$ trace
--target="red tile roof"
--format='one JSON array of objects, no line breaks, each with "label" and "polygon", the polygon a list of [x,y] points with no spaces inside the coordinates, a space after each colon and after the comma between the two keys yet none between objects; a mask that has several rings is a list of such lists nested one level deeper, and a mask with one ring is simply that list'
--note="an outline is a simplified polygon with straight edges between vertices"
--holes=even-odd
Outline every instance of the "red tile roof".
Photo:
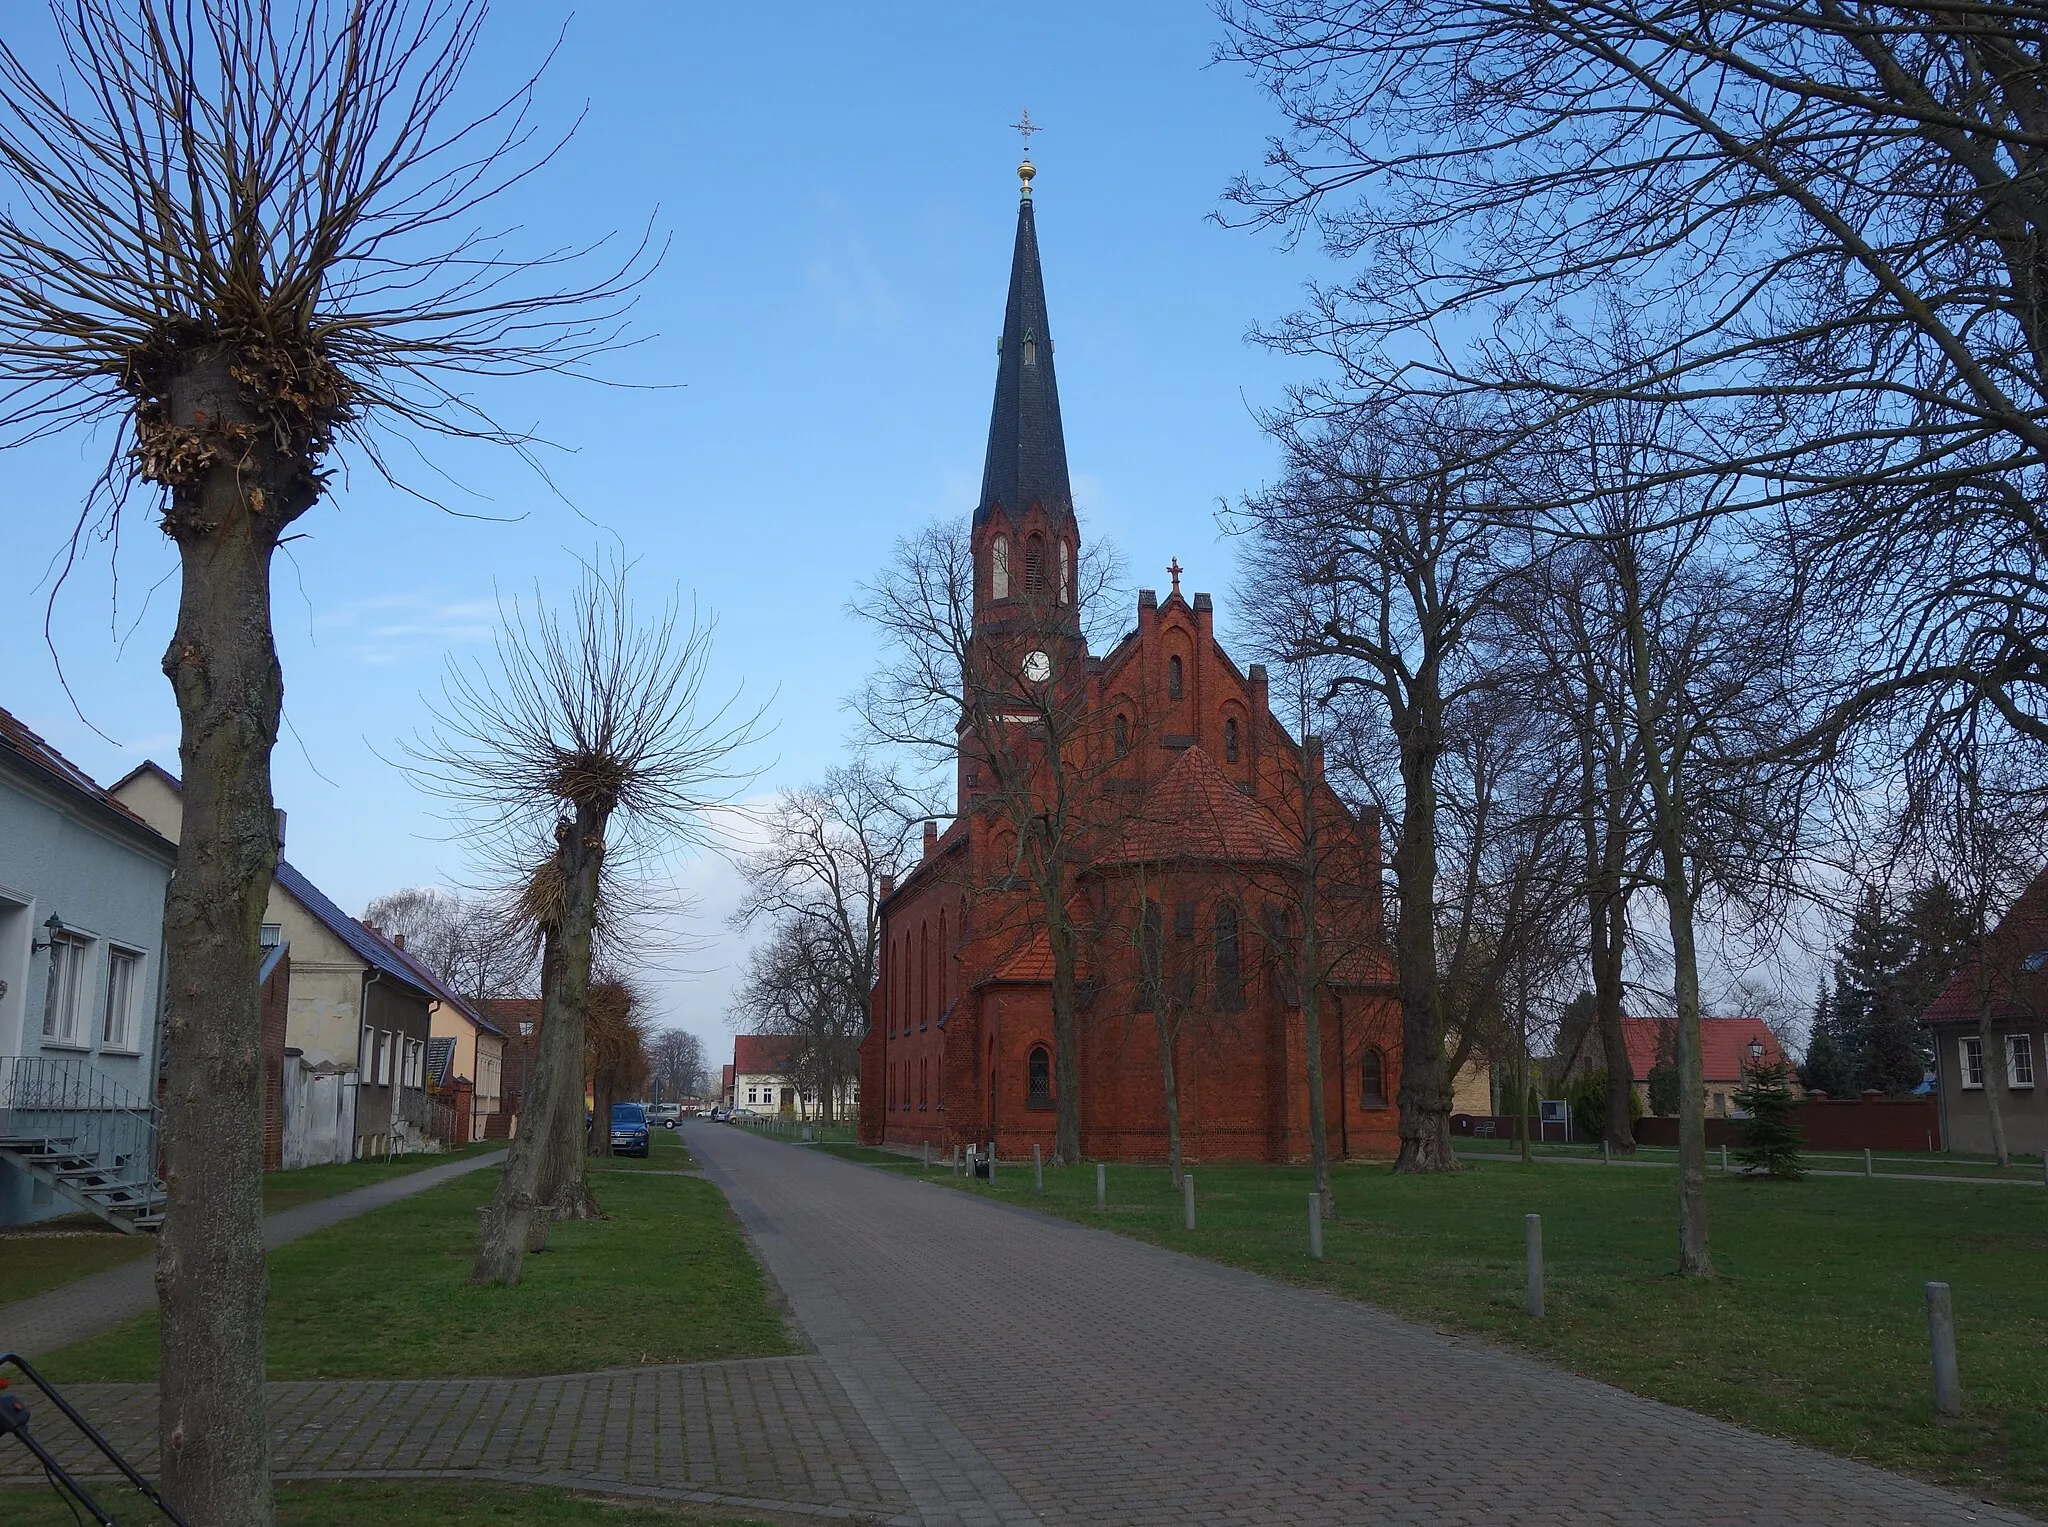
[{"label": "red tile roof", "polygon": [[[1762,1045],[1761,1060],[1766,1064],[1786,1061],[1782,1046],[1761,1019],[1749,1017],[1701,1018],[1702,1079],[1708,1083],[1740,1083],[1752,1061],[1750,1046],[1753,1041]],[[1622,1019],[1633,1079],[1647,1083],[1650,1069],[1656,1064],[1660,1037],[1667,1030],[1675,1028],[1675,1019]]]},{"label": "red tile roof", "polygon": [[738,1075],[780,1075],[785,1071],[797,1047],[797,1040],[783,1036],[735,1035],[733,1070]]},{"label": "red tile roof", "polygon": [[[2048,869],[2044,869],[2023,891],[1985,941],[1983,952],[1964,961],[1921,1018],[1924,1023],[1977,1022],[1980,995],[1989,995],[1993,1020],[2038,1019],[2048,1014]],[[1980,973],[1987,989],[1980,994]]]},{"label": "red tile roof", "polygon": [[1240,792],[1200,746],[1185,748],[1127,824],[1117,845],[1105,857],[1107,862],[1153,862],[1169,860],[1264,861],[1293,859],[1299,847],[1270,811]]}]

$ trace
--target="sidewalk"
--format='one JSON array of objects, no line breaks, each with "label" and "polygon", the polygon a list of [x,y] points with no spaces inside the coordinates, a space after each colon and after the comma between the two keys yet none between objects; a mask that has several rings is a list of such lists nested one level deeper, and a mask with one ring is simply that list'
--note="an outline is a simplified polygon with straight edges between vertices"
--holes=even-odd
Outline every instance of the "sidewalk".
[{"label": "sidewalk", "polygon": [[[0,1308],[0,1350],[34,1359],[92,1336],[155,1307],[154,1258],[144,1257]],[[429,1168],[268,1215],[264,1222],[265,1249],[273,1249],[320,1229],[414,1195],[459,1176],[501,1163],[507,1153],[500,1151]]]}]

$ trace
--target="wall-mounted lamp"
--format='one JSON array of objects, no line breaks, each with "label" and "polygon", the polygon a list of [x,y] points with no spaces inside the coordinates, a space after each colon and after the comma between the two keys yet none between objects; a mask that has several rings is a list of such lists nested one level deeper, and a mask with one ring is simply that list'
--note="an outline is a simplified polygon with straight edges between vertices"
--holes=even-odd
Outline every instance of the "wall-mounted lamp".
[{"label": "wall-mounted lamp", "polygon": [[66,926],[58,915],[54,913],[45,922],[43,926],[49,936],[46,940],[32,943],[31,950],[41,950],[49,948],[55,942],[56,936],[64,932]]}]

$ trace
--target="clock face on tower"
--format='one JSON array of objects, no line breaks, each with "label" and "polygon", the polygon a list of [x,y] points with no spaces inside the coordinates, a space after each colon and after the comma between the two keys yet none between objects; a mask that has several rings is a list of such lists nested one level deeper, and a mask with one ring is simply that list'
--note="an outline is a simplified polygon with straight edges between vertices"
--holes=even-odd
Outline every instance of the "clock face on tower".
[{"label": "clock face on tower", "polygon": [[1022,672],[1026,680],[1033,683],[1043,683],[1051,678],[1053,670],[1052,662],[1046,652],[1035,650],[1026,655],[1023,661]]}]

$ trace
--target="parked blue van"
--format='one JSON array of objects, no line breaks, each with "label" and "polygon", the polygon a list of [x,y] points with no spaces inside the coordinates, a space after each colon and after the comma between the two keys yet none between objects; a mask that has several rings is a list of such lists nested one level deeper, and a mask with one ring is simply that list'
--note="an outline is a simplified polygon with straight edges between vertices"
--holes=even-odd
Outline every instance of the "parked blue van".
[{"label": "parked blue van", "polygon": [[620,1103],[612,1105],[610,1117],[610,1143],[612,1154],[645,1157],[649,1154],[649,1135],[644,1106],[637,1103]]}]

